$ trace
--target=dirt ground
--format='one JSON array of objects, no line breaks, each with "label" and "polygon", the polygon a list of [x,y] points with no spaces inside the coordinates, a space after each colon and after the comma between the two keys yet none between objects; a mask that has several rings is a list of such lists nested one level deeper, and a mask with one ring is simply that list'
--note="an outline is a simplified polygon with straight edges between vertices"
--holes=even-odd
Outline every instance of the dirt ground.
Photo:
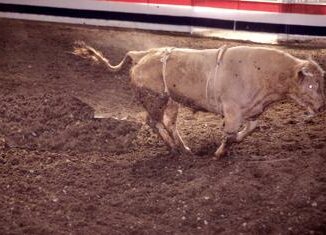
[{"label": "dirt ground", "polygon": [[[82,40],[101,50],[115,63],[121,60],[127,51],[162,46],[201,48],[215,48],[225,44],[231,45],[246,44],[212,39],[191,37],[180,35],[124,30],[0,19],[0,234],[206,234],[326,234],[326,115],[321,115],[311,120],[305,119],[304,111],[289,100],[273,106],[261,117],[258,130],[241,143],[232,146],[229,156],[217,161],[211,158],[221,136],[221,118],[207,113],[194,113],[182,107],[178,122],[181,134],[196,154],[192,156],[172,156],[159,138],[144,122],[144,111],[136,100],[128,82],[128,67],[121,74],[110,74],[103,66],[93,65],[71,54],[73,41]],[[304,59],[311,55],[326,71],[326,48],[302,47],[280,47],[292,54]]]}]

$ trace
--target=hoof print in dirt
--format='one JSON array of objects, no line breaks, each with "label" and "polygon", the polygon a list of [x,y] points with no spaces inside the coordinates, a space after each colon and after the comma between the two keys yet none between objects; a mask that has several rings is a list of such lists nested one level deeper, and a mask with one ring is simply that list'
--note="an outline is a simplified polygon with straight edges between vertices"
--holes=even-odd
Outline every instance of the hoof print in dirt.
[{"label": "hoof print in dirt", "polygon": [[208,143],[204,144],[202,143],[200,147],[200,148],[195,149],[193,150],[194,154],[200,156],[204,156],[208,155],[210,156],[214,156],[214,152],[216,151],[217,145],[218,144],[212,143]]}]

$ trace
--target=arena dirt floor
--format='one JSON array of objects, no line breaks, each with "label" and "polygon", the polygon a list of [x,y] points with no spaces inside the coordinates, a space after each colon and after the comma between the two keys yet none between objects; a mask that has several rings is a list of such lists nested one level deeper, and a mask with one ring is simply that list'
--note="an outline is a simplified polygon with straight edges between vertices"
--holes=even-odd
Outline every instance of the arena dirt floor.
[{"label": "arena dirt floor", "polygon": [[[128,65],[120,74],[111,74],[102,66],[94,65],[71,54],[73,41],[82,40],[100,50],[115,63],[119,62],[128,50],[143,50],[151,47],[168,46],[198,48],[215,48],[224,44],[237,45],[246,43],[232,42],[173,34],[44,23],[0,19],[0,234],[197,234],[326,234],[326,114],[310,119],[305,118],[305,111],[290,101],[285,101],[273,106],[261,117],[258,130],[241,143],[232,146],[229,155],[221,160],[214,160],[212,156],[221,136],[221,118],[208,113],[194,112],[182,107],[178,122],[181,134],[194,151],[194,156],[187,155],[173,156],[158,137],[144,122],[144,111],[135,98],[128,81]],[[313,57],[326,71],[326,47],[280,47],[301,58]]]}]

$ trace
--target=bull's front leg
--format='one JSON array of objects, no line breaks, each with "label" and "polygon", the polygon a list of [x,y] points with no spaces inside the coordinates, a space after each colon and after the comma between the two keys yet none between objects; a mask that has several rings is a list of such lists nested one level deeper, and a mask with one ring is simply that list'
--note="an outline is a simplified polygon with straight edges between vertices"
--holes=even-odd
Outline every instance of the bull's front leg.
[{"label": "bull's front leg", "polygon": [[224,156],[227,152],[227,146],[232,143],[236,141],[236,133],[224,133],[222,139],[222,141],[219,147],[214,154],[218,159]]},{"label": "bull's front leg", "polygon": [[240,111],[239,113],[240,108],[239,110],[235,105],[229,105],[231,106],[224,107],[224,124],[222,141],[219,147],[214,154],[217,158],[220,158],[224,156],[227,152],[227,147],[232,143],[237,141],[238,132],[242,123],[242,116]]}]

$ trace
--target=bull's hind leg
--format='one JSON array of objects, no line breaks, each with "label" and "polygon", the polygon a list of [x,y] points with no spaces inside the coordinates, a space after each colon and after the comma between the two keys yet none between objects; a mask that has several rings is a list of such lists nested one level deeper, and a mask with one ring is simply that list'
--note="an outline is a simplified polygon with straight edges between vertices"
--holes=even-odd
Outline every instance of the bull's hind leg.
[{"label": "bull's hind leg", "polygon": [[178,150],[178,145],[175,140],[173,133],[169,127],[168,123],[164,123],[163,117],[165,113],[173,113],[173,109],[171,110],[169,103],[169,97],[166,95],[158,94],[154,92],[147,89],[139,89],[137,93],[139,99],[144,107],[148,111],[147,124],[156,132],[157,132],[164,142],[169,146],[172,151]]},{"label": "bull's hind leg", "polygon": [[174,141],[170,134],[165,127],[162,122],[156,122],[155,127],[155,128],[158,132],[161,137],[165,143],[167,143],[169,147],[173,150],[176,150],[177,148],[177,146],[176,146]]},{"label": "bull's hind leg", "polygon": [[172,136],[175,144],[178,149],[185,153],[191,153],[191,151],[189,147],[185,145],[185,144],[180,135],[177,128],[177,118],[179,106],[180,105],[171,99],[169,99],[169,100],[163,114],[163,123],[166,128]]}]

